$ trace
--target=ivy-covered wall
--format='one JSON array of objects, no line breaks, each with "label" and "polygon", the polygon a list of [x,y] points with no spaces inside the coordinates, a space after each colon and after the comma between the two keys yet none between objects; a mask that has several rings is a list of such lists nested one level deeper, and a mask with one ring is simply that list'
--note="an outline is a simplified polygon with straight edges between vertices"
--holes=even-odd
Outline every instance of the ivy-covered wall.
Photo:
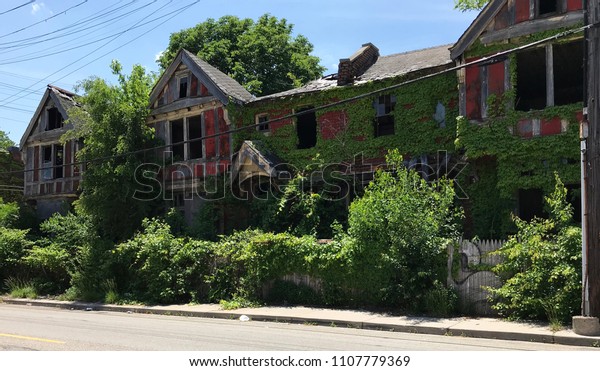
[{"label": "ivy-covered wall", "polygon": [[[517,86],[517,58],[513,53],[507,63],[507,88],[499,94],[490,94],[484,101],[488,109],[487,118],[459,117],[457,123],[456,148],[466,156],[469,167],[460,181],[469,197],[467,215],[470,220],[467,237],[502,238],[514,231],[514,225],[511,221],[511,213],[518,214],[519,209],[518,190],[541,189],[544,195],[550,194],[554,186],[554,172],[558,173],[563,182],[573,188],[579,188],[580,178],[580,158],[579,123],[582,118],[582,103],[546,107],[540,110],[516,111],[515,106]],[[484,46],[476,41],[465,53],[465,58],[471,60],[539,40],[562,31],[561,29],[526,36],[519,39],[511,39],[509,43],[498,43]],[[462,102],[468,116],[479,108],[472,101],[479,93],[474,94],[473,89],[485,90],[479,81],[477,87],[471,82],[477,78],[470,75],[465,78],[465,97],[471,101]],[[487,86],[493,84],[488,74]],[[561,40],[555,43],[571,42],[571,40]],[[477,66],[470,71],[479,72]]]},{"label": "ivy-covered wall", "polygon": [[[234,141],[234,150],[238,148],[243,140],[253,139],[260,140],[282,160],[299,168],[303,168],[314,161],[317,155],[320,161],[327,163],[338,163],[342,161],[350,161],[357,155],[362,153],[365,159],[383,159],[388,150],[396,148],[407,157],[434,154],[441,150],[453,152],[456,129],[456,118],[458,114],[458,96],[456,74],[448,73],[438,77],[407,85],[388,92],[397,99],[393,112],[395,125],[395,134],[375,137],[374,124],[376,113],[374,105],[375,96],[344,104],[316,112],[317,128],[317,143],[313,148],[298,149],[298,137],[295,125],[297,118],[271,123],[269,135],[253,130],[243,131],[236,134]],[[290,114],[306,107],[317,107],[349,98],[393,85],[417,77],[413,75],[377,82],[372,82],[350,87],[337,87],[314,93],[257,101],[243,107],[235,112],[229,112],[235,117],[234,121],[238,126],[254,124],[256,115],[266,113],[270,120]],[[439,102],[445,107],[445,118],[443,126],[434,118]]]}]

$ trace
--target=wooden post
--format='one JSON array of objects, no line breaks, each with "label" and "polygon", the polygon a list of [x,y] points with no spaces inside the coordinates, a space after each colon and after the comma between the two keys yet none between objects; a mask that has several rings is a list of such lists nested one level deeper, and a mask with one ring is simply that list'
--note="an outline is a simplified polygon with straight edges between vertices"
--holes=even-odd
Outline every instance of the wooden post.
[{"label": "wooden post", "polygon": [[[599,103],[600,97],[600,28],[596,26],[588,29],[586,33],[587,53],[587,106],[589,129],[587,142],[586,163],[586,172],[587,178],[585,188],[586,227],[584,231],[587,242],[586,256],[588,280],[589,308],[589,313],[585,314],[592,317],[600,318],[600,121],[600,107]],[[587,0],[587,16],[588,24],[598,24],[600,20],[600,0]]]}]

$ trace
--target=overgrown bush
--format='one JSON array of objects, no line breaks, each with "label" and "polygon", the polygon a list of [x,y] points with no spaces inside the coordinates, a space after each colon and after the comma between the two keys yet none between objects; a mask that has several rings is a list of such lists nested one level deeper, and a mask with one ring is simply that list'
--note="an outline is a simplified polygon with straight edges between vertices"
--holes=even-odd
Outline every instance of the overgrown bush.
[{"label": "overgrown bush", "polygon": [[354,201],[350,207],[348,235],[355,241],[344,246],[346,256],[351,272],[349,279],[352,285],[360,292],[361,300],[372,304],[414,309],[421,307],[424,294],[434,287],[435,281],[445,281],[447,259],[445,247],[451,238],[456,237],[455,219],[459,214],[453,209],[454,192],[451,182],[444,180],[429,183],[422,179],[417,172],[405,168],[398,151],[391,151],[386,160],[393,171],[378,171],[373,182],[366,188],[364,196]]},{"label": "overgrown bush", "polygon": [[17,229],[13,227],[18,223],[19,209],[17,203],[4,203],[0,197],[0,283],[4,283],[4,280],[10,277],[17,277],[25,275],[26,271],[21,260],[31,245],[31,243],[27,237],[29,230],[25,229]]},{"label": "overgrown bush", "polygon": [[174,237],[167,223],[158,219],[145,219],[143,223],[143,229],[130,240],[119,244],[114,251],[116,266],[115,270],[120,279],[123,292],[131,294],[136,298],[147,302],[170,303],[184,301],[198,301],[202,299],[206,290],[204,282],[208,271],[208,265],[212,247],[211,242]]},{"label": "overgrown bush", "polygon": [[554,192],[546,199],[550,212],[549,219],[534,218],[530,223],[514,217],[519,232],[510,237],[508,241],[497,253],[504,258],[503,262],[495,267],[494,271],[504,278],[504,285],[497,289],[490,289],[495,301],[493,307],[503,316],[513,319],[547,319],[552,322],[561,321],[566,322],[581,309],[581,229],[572,225],[573,208],[566,200],[567,190],[556,174],[556,183]]}]

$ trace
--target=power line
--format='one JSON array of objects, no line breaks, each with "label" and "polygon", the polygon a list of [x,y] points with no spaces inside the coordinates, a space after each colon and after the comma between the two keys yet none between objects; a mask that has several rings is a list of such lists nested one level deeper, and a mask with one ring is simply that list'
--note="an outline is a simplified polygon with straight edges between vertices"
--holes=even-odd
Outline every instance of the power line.
[{"label": "power line", "polygon": [[0,15],[3,15],[18,9],[26,6],[36,1],[34,0],[32,0],[28,2],[21,5],[17,6],[13,8],[0,13]]},{"label": "power line", "polygon": [[[386,87],[352,97],[299,112],[290,114],[263,122],[259,123],[251,124],[214,134],[208,135],[198,138],[142,149],[114,155],[103,156],[82,161],[77,161],[60,165],[43,167],[47,169],[61,168],[64,166],[74,166],[106,161],[123,157],[135,155],[158,150],[167,149],[173,146],[196,142],[219,137],[223,135],[236,133],[255,128],[261,125],[265,125],[289,119],[310,113],[331,108],[374,96],[409,85],[463,69],[471,66],[483,64],[487,62],[492,62],[502,57],[521,51],[558,39],[578,33],[592,27],[598,27],[600,23],[583,26],[572,30],[564,31],[552,36],[521,46],[517,47],[453,67],[419,77]],[[0,175],[38,171],[41,169],[25,169],[18,171],[12,171],[0,173]]]},{"label": "power line", "polygon": [[80,6],[87,2],[89,0],[84,0],[84,1],[71,7],[67,9],[42,20],[25,27],[22,28],[8,33],[3,35],[0,35],[0,38],[4,38],[4,37],[12,35],[30,28],[41,23],[47,22],[49,20],[59,16],[67,13],[68,11]]},{"label": "power line", "polygon": [[[10,97],[1,100],[0,103],[4,103],[4,105],[0,104],[0,108],[19,99],[27,94],[22,95],[22,93],[49,78],[79,62],[98,51],[104,47],[129,31],[135,26],[143,21],[146,18],[142,18],[129,28],[119,33],[113,38],[94,50],[47,76],[41,79]],[[103,57],[137,39],[145,35],[146,34],[142,34],[135,39],[131,40],[127,43],[120,46],[110,51],[82,66],[72,71],[51,83],[54,83],[67,76],[94,62]],[[175,11],[167,14],[171,14],[177,11],[176,15],[182,12],[200,1],[201,0],[197,0],[190,4],[180,8]],[[157,12],[164,8],[172,2],[172,0],[155,11]],[[167,15],[163,15],[164,18]],[[175,16],[168,18],[170,19]]]}]

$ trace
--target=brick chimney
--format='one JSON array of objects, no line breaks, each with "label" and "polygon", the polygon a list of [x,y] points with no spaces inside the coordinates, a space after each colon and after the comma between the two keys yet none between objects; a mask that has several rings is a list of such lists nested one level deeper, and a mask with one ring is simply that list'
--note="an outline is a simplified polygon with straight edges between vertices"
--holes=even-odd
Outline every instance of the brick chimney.
[{"label": "brick chimney", "polygon": [[338,66],[338,76],[337,85],[341,86],[353,83],[355,78],[356,77],[361,75],[376,62],[379,56],[379,51],[377,47],[371,43],[366,43],[349,58],[344,59],[340,59],[340,62]]}]

